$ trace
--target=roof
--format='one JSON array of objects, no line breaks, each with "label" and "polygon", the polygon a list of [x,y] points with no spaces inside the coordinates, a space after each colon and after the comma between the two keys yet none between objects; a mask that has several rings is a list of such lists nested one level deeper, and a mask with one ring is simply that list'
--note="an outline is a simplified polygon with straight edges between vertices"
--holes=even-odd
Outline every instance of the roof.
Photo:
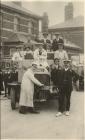
[{"label": "roof", "polygon": [[8,1],[10,2],[6,1],[1,1],[1,7],[5,7],[6,9],[6,7],[11,9],[15,11],[16,12],[21,13],[26,15],[30,15],[32,17],[39,19],[41,19],[41,16],[34,13],[29,10],[28,10],[21,6],[17,5],[12,2]]},{"label": "roof", "polygon": [[11,33],[9,37],[8,36],[8,40],[5,41],[8,42],[23,42],[21,43],[27,42],[27,37],[24,35],[17,33]]},{"label": "roof", "polygon": [[68,28],[82,27],[84,27],[84,17],[82,16],[76,16],[78,17],[74,17],[74,18],[61,23],[54,25],[48,28],[50,29],[48,30],[55,29]]},{"label": "roof", "polygon": [[64,44],[66,49],[67,48],[72,49],[81,50],[80,46],[77,45],[69,41],[68,42],[65,38],[64,42],[66,42]]}]

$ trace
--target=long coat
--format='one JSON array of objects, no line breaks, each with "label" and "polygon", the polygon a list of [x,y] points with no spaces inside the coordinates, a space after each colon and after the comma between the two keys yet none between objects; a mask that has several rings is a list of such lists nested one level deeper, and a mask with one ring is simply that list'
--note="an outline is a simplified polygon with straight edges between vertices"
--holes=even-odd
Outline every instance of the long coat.
[{"label": "long coat", "polygon": [[39,85],[37,86],[41,86],[41,84],[34,76],[34,74],[32,70],[31,69],[31,68],[27,70],[24,74],[23,79],[22,77],[21,91],[19,104],[20,106],[24,106],[33,107],[33,102],[34,88],[34,84]]}]

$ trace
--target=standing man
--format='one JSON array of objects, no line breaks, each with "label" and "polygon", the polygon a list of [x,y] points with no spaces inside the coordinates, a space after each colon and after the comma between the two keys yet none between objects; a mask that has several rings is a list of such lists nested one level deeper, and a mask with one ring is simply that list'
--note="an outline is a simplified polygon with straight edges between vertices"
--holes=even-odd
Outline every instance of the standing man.
[{"label": "standing man", "polygon": [[[56,113],[56,117],[61,116],[64,111],[65,111],[65,115],[68,116],[70,115],[70,111],[69,113],[70,109],[70,103],[71,93],[73,88],[72,87],[72,80],[73,76],[77,76],[77,81],[78,79],[78,75],[72,70],[70,68],[69,63],[70,65],[70,60],[64,60],[64,69],[62,69],[60,75],[58,72],[58,75],[60,78],[58,82],[59,94],[60,94],[59,97],[59,110],[57,114]],[[60,80],[60,84],[59,82]],[[61,84],[61,88],[60,86]]]},{"label": "standing man", "polygon": [[27,111],[27,107],[29,107],[31,113],[38,113],[34,108],[33,100],[34,92],[34,84],[35,84],[41,87],[42,86],[44,85],[42,84],[34,77],[34,73],[36,72],[37,68],[37,64],[33,62],[32,65],[32,67],[25,72],[22,79],[21,88],[20,101],[19,102],[20,108],[19,112],[23,114],[25,114]]},{"label": "standing man", "polygon": [[1,91],[3,91],[3,73],[0,65],[0,94],[1,96]]},{"label": "standing man", "polygon": [[52,50],[54,51],[58,50],[58,42],[60,34],[61,33],[55,33],[55,39],[53,39],[52,46]]},{"label": "standing man", "polygon": [[7,97],[7,93],[8,94],[8,96],[10,91],[8,87],[8,83],[10,83],[11,79],[11,74],[10,67],[7,66],[5,71],[3,75],[3,80],[5,88],[5,96],[3,97]]},{"label": "standing man", "polygon": [[[47,50],[47,47],[49,46],[51,50],[51,42],[50,39],[48,38],[48,33],[46,32],[43,33],[43,39],[41,39],[41,41],[44,45],[43,45],[45,50]],[[47,45],[48,45],[48,46]]]}]

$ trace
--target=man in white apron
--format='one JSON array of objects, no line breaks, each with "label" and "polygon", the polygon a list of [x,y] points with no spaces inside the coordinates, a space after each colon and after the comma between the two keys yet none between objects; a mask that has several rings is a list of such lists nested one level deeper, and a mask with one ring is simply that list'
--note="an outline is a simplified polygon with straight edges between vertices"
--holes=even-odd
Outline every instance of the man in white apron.
[{"label": "man in white apron", "polygon": [[37,112],[34,108],[33,102],[34,88],[34,84],[35,84],[41,87],[42,86],[44,85],[42,84],[34,77],[34,73],[37,69],[37,65],[34,61],[32,64],[32,67],[27,70],[24,74],[22,79],[21,88],[20,101],[19,102],[20,108],[19,112],[23,114],[25,114],[27,110],[26,111],[26,107],[29,107],[31,110],[30,109],[31,113],[37,113]]}]

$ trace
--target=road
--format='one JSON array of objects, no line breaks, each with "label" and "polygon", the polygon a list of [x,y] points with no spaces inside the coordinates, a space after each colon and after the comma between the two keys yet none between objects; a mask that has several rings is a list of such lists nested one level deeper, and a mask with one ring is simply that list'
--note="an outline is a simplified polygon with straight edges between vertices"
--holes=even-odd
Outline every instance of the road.
[{"label": "road", "polygon": [[84,94],[83,92],[79,92],[73,91],[71,98],[71,107],[70,116],[67,116],[63,115],[59,117],[56,118],[55,115],[57,112],[57,108],[58,104],[56,100],[54,101],[55,102],[51,101],[48,103],[41,103],[40,106],[40,114],[31,114],[29,113],[25,115],[21,114],[18,113],[18,108],[12,112],[10,104],[10,100],[1,100],[1,138],[7,139],[18,138],[40,138],[52,139],[54,138],[59,140],[60,139],[74,139],[83,140],[84,138],[84,99]]}]

